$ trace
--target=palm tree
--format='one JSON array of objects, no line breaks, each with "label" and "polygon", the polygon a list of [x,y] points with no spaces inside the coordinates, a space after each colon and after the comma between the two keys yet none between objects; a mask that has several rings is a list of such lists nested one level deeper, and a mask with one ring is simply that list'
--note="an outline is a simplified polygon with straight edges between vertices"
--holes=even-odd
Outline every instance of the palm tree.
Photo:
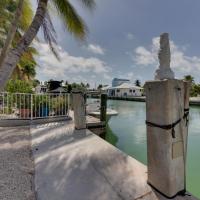
[{"label": "palm tree", "polygon": [[90,84],[88,82],[86,85],[86,88],[90,89],[88,88],[90,88]]},{"label": "palm tree", "polygon": [[19,0],[19,2],[16,10],[15,15],[11,24],[10,31],[9,31],[4,45],[1,52],[0,57],[0,66],[1,66],[6,56],[6,54],[7,54],[13,40],[18,26],[19,21],[22,11],[23,4],[24,0]]},{"label": "palm tree", "polygon": [[141,83],[140,80],[137,79],[135,82],[135,85],[139,87],[141,87]]},{"label": "palm tree", "polygon": [[99,91],[102,87],[103,89],[103,85],[101,84],[99,84],[97,88]]},{"label": "palm tree", "polygon": [[194,83],[194,77],[193,77],[190,75],[185,75],[184,78],[184,80],[189,81],[192,83]]},{"label": "palm tree", "polygon": [[[18,2],[13,1],[3,0],[5,1],[1,4],[5,6],[3,7],[2,5],[1,16],[1,23],[3,23],[6,25],[1,27],[5,28],[4,29],[4,34],[6,34],[7,36],[5,41],[1,50],[0,59],[0,66],[1,66],[8,52],[9,48],[10,48],[15,37],[16,31],[19,35],[21,30],[22,31],[23,31],[27,29],[30,24],[31,20],[32,20],[33,12],[31,8],[29,0],[18,0]],[[19,30],[16,29],[19,28]],[[4,14],[7,13],[6,15]],[[14,17],[13,15],[14,12]],[[10,23],[11,21],[11,25]]]},{"label": "palm tree", "polygon": [[[8,53],[0,68],[0,91],[2,91],[5,86],[7,81],[10,77],[15,67],[19,61],[21,56],[27,49],[33,40],[36,36],[38,32],[40,27],[43,26],[43,29],[46,41],[49,43],[51,49],[54,51],[53,45],[55,41],[54,35],[55,31],[49,15],[47,11],[48,3],[49,0],[38,0],[38,6],[34,17],[31,24],[28,29],[25,33],[22,38],[18,43],[15,48],[11,49]],[[84,40],[87,33],[87,28],[84,22],[70,2],[67,0],[51,0],[51,1],[58,12],[60,17],[63,21],[68,31],[74,36],[79,39]],[[95,4],[94,0],[80,0],[87,8],[92,9]]]},{"label": "palm tree", "polygon": [[17,68],[19,68],[20,72],[19,76],[20,78],[21,79],[26,81],[30,81],[31,80],[35,77],[36,73],[36,69],[35,69],[37,64],[34,58],[35,57],[33,56],[38,54],[35,48],[31,47],[27,47],[29,48],[24,53],[21,58],[19,62],[16,67]]},{"label": "palm tree", "polygon": [[[0,50],[2,47],[0,58],[0,64],[4,60],[7,52],[11,45],[12,45],[12,47],[16,46],[18,41],[22,38],[22,33],[27,30],[31,22],[33,17],[33,13],[29,0],[24,0],[22,4],[21,0],[18,2],[11,0],[3,0],[5,1],[1,4],[0,21],[0,26],[2,29],[0,40],[0,45],[1,43]],[[12,74],[11,78],[18,79],[28,80],[31,79],[27,77],[30,77],[28,73],[27,66],[31,66],[32,71],[32,75],[35,74],[35,69],[32,68],[36,66],[36,63],[33,56],[33,55],[37,54],[37,50],[32,47],[29,47],[25,53],[22,56],[20,60],[16,66]],[[8,37],[5,39],[6,34],[9,30],[9,25],[10,27],[10,31]],[[26,66],[26,70],[22,69]],[[17,23],[19,24],[17,27]],[[33,72],[34,69],[34,74]]]}]

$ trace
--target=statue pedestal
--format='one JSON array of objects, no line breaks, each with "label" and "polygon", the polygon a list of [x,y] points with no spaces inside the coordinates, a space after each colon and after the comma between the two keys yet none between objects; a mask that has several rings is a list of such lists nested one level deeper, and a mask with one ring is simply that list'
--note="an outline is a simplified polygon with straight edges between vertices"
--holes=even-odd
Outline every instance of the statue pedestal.
[{"label": "statue pedestal", "polygon": [[147,140],[148,174],[148,183],[155,187],[159,191],[168,197],[172,197],[178,193],[185,190],[185,171],[186,153],[187,135],[188,129],[184,115],[189,106],[189,83],[181,80],[177,80],[173,80],[153,81],[145,83],[146,101],[146,109],[147,131]]},{"label": "statue pedestal", "polygon": [[155,73],[155,80],[159,80],[170,79],[174,79],[175,78],[174,73],[171,69],[170,67],[166,67],[168,68],[163,68],[165,69],[161,68],[157,69]]}]

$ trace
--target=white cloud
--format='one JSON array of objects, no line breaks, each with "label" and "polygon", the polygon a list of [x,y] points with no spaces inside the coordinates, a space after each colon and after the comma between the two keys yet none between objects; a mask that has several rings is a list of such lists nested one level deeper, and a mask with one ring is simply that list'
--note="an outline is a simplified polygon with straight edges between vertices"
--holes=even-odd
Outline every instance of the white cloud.
[{"label": "white cloud", "polygon": [[64,79],[62,80],[76,81],[80,82],[81,81],[89,82],[91,81],[86,79],[91,76],[95,77],[98,76],[98,78],[107,79],[108,76],[109,78],[109,73],[111,69],[107,64],[107,63],[102,60],[95,57],[91,57],[87,58],[83,57],[76,57],[71,55],[59,46],[57,48],[58,53],[60,57],[60,61],[56,59],[54,55],[50,52],[48,45],[45,43],[35,43],[35,46],[39,52],[39,56],[36,58],[40,66],[38,69],[38,76],[41,77],[41,76],[45,78],[46,79],[50,79],[50,78],[59,80]]},{"label": "white cloud", "polygon": [[[173,41],[170,41],[171,55],[171,66],[175,71],[183,73],[191,73],[195,71],[199,71],[200,73],[200,57],[194,56],[187,56],[185,52],[188,48],[185,46],[180,46],[176,45]],[[154,65],[156,68],[159,64],[158,63],[158,56],[157,56],[159,48],[159,37],[157,37],[152,39],[152,43],[150,47],[149,48],[142,46],[137,47],[135,50],[134,54],[132,54],[132,57],[135,63],[135,64],[143,66],[150,66]]]},{"label": "white cloud", "polygon": [[104,49],[98,45],[96,44],[89,44],[87,48],[88,50],[89,51],[95,54],[97,54],[104,55],[105,53],[105,49]]},{"label": "white cloud", "polygon": [[131,33],[127,33],[126,37],[127,37],[128,40],[133,40],[134,39],[134,35]]}]

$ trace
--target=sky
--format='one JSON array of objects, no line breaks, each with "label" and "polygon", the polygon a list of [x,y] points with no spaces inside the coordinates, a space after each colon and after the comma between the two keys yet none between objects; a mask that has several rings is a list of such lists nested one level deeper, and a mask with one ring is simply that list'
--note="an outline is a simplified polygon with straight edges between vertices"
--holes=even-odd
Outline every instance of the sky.
[{"label": "sky", "polygon": [[[184,75],[190,74],[195,77],[195,82],[200,82],[200,2],[199,0],[103,0],[96,0],[96,8],[91,12],[83,7],[80,0],[70,0],[86,23],[89,29],[89,33],[86,41],[82,42],[78,41],[65,30],[63,25],[55,11],[51,14],[57,35],[57,49],[61,59],[59,62],[49,50],[48,45],[43,41],[41,31],[37,36],[42,39],[40,43],[35,43],[40,55],[36,57],[38,63],[37,72],[37,78],[42,81],[51,79],[68,81],[69,82],[81,82],[88,83],[93,87],[99,84],[111,84],[113,77],[122,78],[127,78],[134,82],[137,78],[143,83],[148,80],[153,80],[155,71],[159,65],[157,55],[159,48],[159,35],[164,32],[168,32],[170,36],[171,52],[171,66],[175,74],[176,78],[183,78]],[[34,7],[37,0],[32,0]]]}]

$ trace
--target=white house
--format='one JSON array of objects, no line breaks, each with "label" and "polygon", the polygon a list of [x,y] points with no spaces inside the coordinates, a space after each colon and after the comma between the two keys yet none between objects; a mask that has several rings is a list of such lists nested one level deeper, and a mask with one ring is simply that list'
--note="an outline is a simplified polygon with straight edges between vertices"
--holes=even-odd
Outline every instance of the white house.
[{"label": "white house", "polygon": [[101,88],[101,92],[105,94],[108,94],[108,90],[112,87],[109,86],[106,86]]},{"label": "white house", "polygon": [[35,93],[39,94],[42,93],[43,94],[47,92],[47,86],[45,85],[40,85],[42,84],[38,85],[35,87]]},{"label": "white house", "polygon": [[129,97],[142,96],[143,94],[143,88],[141,87],[136,86],[130,83],[122,83],[121,85],[114,87],[105,88],[107,89],[107,92],[108,96],[113,97]]}]

